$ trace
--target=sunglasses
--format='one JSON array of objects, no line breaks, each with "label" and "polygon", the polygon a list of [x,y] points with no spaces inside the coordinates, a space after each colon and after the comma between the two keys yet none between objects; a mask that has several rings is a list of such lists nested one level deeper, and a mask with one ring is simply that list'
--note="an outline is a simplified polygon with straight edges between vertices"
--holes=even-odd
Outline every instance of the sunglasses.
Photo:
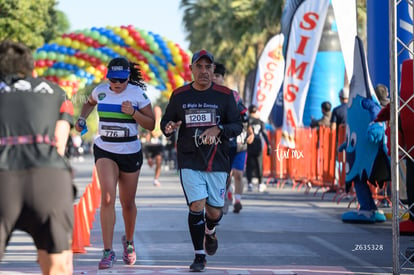
[{"label": "sunglasses", "polygon": [[126,82],[128,79],[129,78],[109,78],[109,81],[112,83],[118,83],[116,82],[122,83]]}]

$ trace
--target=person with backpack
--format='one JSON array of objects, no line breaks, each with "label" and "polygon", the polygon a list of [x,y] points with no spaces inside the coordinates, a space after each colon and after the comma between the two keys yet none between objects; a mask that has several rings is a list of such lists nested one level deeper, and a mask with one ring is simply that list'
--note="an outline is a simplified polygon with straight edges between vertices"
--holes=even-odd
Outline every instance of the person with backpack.
[{"label": "person with backpack", "polygon": [[259,192],[264,192],[266,189],[266,185],[262,183],[263,171],[263,161],[262,157],[263,143],[262,139],[266,142],[267,148],[267,155],[271,155],[271,149],[270,142],[267,135],[265,127],[264,122],[260,120],[257,108],[258,107],[254,105],[249,105],[249,121],[248,125],[252,127],[254,135],[254,139],[252,143],[247,146],[246,174],[248,184],[248,191],[253,191],[253,183],[252,181],[254,177],[258,179],[258,186]]}]

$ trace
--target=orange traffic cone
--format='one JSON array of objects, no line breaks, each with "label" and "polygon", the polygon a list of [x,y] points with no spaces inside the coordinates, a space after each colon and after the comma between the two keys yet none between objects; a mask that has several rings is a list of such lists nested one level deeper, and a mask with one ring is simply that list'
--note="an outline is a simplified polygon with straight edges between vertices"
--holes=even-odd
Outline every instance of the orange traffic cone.
[{"label": "orange traffic cone", "polygon": [[72,244],[72,252],[75,253],[86,253],[83,242],[83,236],[81,227],[80,223],[80,219],[79,215],[78,206],[76,203],[74,206],[74,223],[73,227]]},{"label": "orange traffic cone", "polygon": [[90,184],[86,186],[85,193],[84,193],[86,208],[87,208],[87,212],[89,224],[89,228],[92,228],[93,226],[94,217],[95,213],[95,209],[93,205],[92,188],[91,184]]},{"label": "orange traffic cone", "polygon": [[87,210],[87,208],[84,195],[82,196],[79,201],[79,208],[78,208],[80,219],[80,225],[82,233],[84,246],[90,246],[90,231],[89,220]]}]

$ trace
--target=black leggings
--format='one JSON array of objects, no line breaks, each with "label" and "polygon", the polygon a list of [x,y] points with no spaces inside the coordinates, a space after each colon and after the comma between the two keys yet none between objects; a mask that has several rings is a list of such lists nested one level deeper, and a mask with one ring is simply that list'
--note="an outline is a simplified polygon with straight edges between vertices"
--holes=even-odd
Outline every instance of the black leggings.
[{"label": "black leggings", "polygon": [[262,154],[257,155],[247,154],[246,165],[246,176],[248,183],[251,183],[253,178],[254,177],[258,178],[259,183],[263,182],[262,181],[263,171],[263,165]]}]

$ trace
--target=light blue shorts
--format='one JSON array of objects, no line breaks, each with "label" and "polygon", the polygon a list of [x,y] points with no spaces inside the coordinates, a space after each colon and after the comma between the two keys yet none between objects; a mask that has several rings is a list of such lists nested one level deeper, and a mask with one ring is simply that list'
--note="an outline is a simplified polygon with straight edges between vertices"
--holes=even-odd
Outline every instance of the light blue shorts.
[{"label": "light blue shorts", "polygon": [[226,187],[226,183],[228,175],[228,173],[224,172],[208,172],[189,169],[180,169],[180,178],[186,200],[188,205],[195,201],[201,200],[206,198],[206,203],[214,207],[224,207],[224,199]]}]

